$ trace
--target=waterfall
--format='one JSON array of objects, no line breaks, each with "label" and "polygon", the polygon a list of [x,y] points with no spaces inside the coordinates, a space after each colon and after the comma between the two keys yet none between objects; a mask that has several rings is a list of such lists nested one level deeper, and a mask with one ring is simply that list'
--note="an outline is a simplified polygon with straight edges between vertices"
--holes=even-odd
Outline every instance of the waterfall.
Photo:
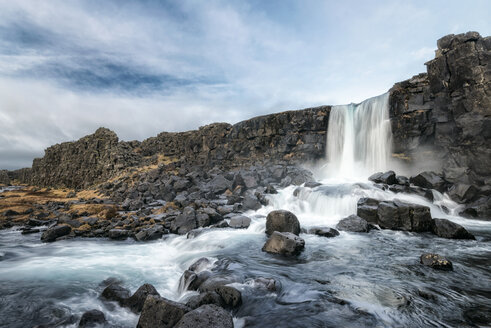
[{"label": "waterfall", "polygon": [[327,134],[327,149],[326,154],[328,162],[327,168],[329,176],[347,177],[348,178],[365,176],[375,172],[387,170],[390,156],[392,138],[388,107],[389,93],[368,99],[359,104],[354,104],[335,106],[331,109]]}]

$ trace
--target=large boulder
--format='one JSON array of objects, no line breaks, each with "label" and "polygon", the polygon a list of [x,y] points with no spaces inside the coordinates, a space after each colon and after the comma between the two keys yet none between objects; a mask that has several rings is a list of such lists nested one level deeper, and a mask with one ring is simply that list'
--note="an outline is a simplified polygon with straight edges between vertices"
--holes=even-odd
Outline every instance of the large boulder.
[{"label": "large boulder", "polygon": [[420,259],[420,263],[426,266],[428,266],[434,269],[448,271],[452,271],[453,267],[452,262],[449,261],[449,260],[442,256],[438,254],[430,253],[425,253],[421,255]]},{"label": "large boulder", "polygon": [[242,215],[237,215],[239,216],[235,216],[230,219],[229,226],[232,228],[239,229],[244,228],[248,228],[251,222],[251,220],[249,217]]},{"label": "large boulder", "polygon": [[127,230],[117,229],[111,229],[108,234],[108,236],[110,239],[117,240],[122,240],[127,239],[128,235],[129,234]]},{"label": "large boulder", "polygon": [[42,234],[41,239],[44,242],[54,242],[57,238],[62,237],[69,234],[71,231],[71,227],[67,225],[57,225],[47,230]]},{"label": "large boulder", "polygon": [[263,247],[262,251],[270,253],[285,255],[289,256],[294,255],[298,255],[303,250],[305,245],[305,241],[301,238],[292,233],[288,232],[282,232],[274,231]]},{"label": "large boulder", "polygon": [[271,235],[274,231],[283,232],[288,232],[299,236],[300,230],[300,224],[296,216],[291,212],[284,210],[276,210],[269,213],[266,219],[266,234]]},{"label": "large boulder", "polygon": [[179,322],[175,326],[175,328],[197,328],[195,327],[204,328],[232,328],[234,327],[232,315],[226,311],[222,308],[218,306],[212,304],[208,304],[200,307],[185,314]]},{"label": "large boulder", "polygon": [[220,194],[224,192],[228,189],[232,189],[232,181],[227,180],[223,175],[218,175],[212,179],[207,185],[208,188],[215,194]]},{"label": "large boulder", "polygon": [[185,234],[194,229],[197,228],[196,216],[196,212],[193,208],[188,206],[184,208],[183,212],[179,215],[178,215],[174,221],[172,221],[171,228],[172,233]]},{"label": "large boulder", "polygon": [[409,231],[420,232],[426,232],[431,231],[432,225],[432,220],[429,207],[420,205],[404,203],[398,200],[386,201],[379,203],[377,212],[378,220],[377,222],[381,228],[385,229]]},{"label": "large boulder", "polygon": [[460,225],[446,219],[441,219],[435,218],[433,221],[433,233],[440,237],[444,238],[455,239],[469,239],[473,240],[476,238],[472,234],[468,232],[465,228]]},{"label": "large boulder", "polygon": [[207,291],[209,292],[204,292],[198,295],[192,296],[186,303],[186,305],[192,309],[195,309],[203,305],[208,304],[213,304],[219,306],[224,306],[222,297],[215,292],[213,291]]},{"label": "large boulder", "polygon": [[81,328],[86,328],[99,327],[105,323],[106,323],[106,321],[104,313],[98,310],[94,309],[84,313],[80,319],[78,327]]},{"label": "large boulder", "polygon": [[434,172],[429,171],[425,171],[415,176],[410,178],[410,182],[415,185],[420,187],[437,190],[443,193],[447,190],[450,185],[443,177]]},{"label": "large boulder", "polygon": [[159,239],[163,236],[164,232],[163,231],[163,227],[161,226],[157,226],[159,227],[154,227],[140,230],[139,232],[135,234],[135,239],[139,241],[147,241]]},{"label": "large boulder", "polygon": [[133,312],[138,313],[142,311],[145,301],[148,295],[160,296],[160,295],[153,285],[149,284],[145,284],[140,286],[136,292],[130,297],[123,301],[123,306],[130,308]]},{"label": "large boulder", "polygon": [[175,326],[187,312],[191,310],[190,308],[183,304],[171,301],[162,297],[153,295],[149,295],[146,299],[136,328],[153,328],[157,327],[166,328],[171,328]]},{"label": "large boulder", "polygon": [[357,216],[358,216],[364,219],[368,222],[374,224],[378,224],[378,219],[377,212],[380,201],[375,199],[369,198],[360,198],[357,203]]},{"label": "large boulder", "polygon": [[324,237],[330,238],[334,237],[339,236],[339,232],[335,229],[326,227],[313,227],[312,229],[311,227],[308,231],[309,234],[313,234]]},{"label": "large boulder", "polygon": [[398,183],[395,172],[393,171],[388,171],[384,173],[380,172],[376,173],[369,177],[369,181],[370,180],[376,183],[382,183],[390,185],[396,184]]},{"label": "large boulder", "polygon": [[101,295],[101,298],[105,299],[105,300],[118,302],[120,304],[124,304],[124,301],[131,295],[129,290],[123,287],[117,282],[115,282],[106,287],[103,291]]},{"label": "large boulder", "polygon": [[345,218],[340,221],[339,222],[336,227],[337,229],[342,231],[359,232],[366,232],[370,231],[371,228],[367,221],[356,215],[350,215],[349,217]]},{"label": "large boulder", "polygon": [[215,292],[221,297],[223,301],[223,305],[230,308],[235,308],[241,305],[242,303],[242,296],[240,291],[233,287],[222,285],[224,286],[219,286],[215,288]]}]

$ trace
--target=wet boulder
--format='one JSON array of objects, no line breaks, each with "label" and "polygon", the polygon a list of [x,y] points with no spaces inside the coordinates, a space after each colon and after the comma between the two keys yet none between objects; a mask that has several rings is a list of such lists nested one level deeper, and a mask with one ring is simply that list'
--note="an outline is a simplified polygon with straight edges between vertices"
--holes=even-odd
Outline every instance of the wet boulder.
[{"label": "wet boulder", "polygon": [[127,239],[129,234],[128,231],[120,229],[111,229],[110,231],[109,229],[108,236],[109,238],[115,240],[123,240]]},{"label": "wet boulder", "polygon": [[371,228],[367,221],[360,217],[356,215],[350,215],[350,216],[339,221],[339,222],[336,226],[337,229],[342,231],[359,232],[369,232]]},{"label": "wet boulder", "polygon": [[58,225],[48,229],[42,234],[41,239],[44,242],[54,242],[57,238],[62,237],[68,235],[71,231],[72,230],[70,226],[66,225]]},{"label": "wet boulder", "polygon": [[135,235],[135,239],[139,241],[149,241],[159,239],[163,236],[163,227],[159,226],[161,227],[155,227],[141,230],[137,233]]},{"label": "wet boulder", "polygon": [[275,280],[276,279],[271,278],[261,277],[257,277],[257,278],[249,280],[255,288],[259,288],[264,289],[270,291],[276,291],[280,289],[281,287],[280,283]]},{"label": "wet boulder", "polygon": [[94,309],[84,313],[80,319],[78,327],[81,328],[87,328],[98,327],[106,322],[105,316],[103,312],[102,312],[98,310]]},{"label": "wet boulder", "polygon": [[297,255],[303,250],[305,245],[305,241],[301,238],[294,234],[289,232],[282,232],[274,231],[263,247],[262,251],[270,253],[284,255],[288,256]]},{"label": "wet boulder", "polygon": [[191,310],[189,307],[183,304],[171,301],[162,297],[153,295],[149,295],[146,299],[136,328],[155,328],[153,327],[171,328],[175,326],[187,312]]},{"label": "wet boulder", "polygon": [[273,234],[274,231],[281,232],[288,232],[299,236],[300,230],[300,224],[296,216],[291,212],[284,210],[276,210],[269,213],[266,219],[266,234],[269,235]]},{"label": "wet boulder", "polygon": [[118,304],[123,304],[126,299],[130,297],[130,295],[131,295],[129,290],[123,287],[118,283],[117,282],[111,284],[104,289],[100,297],[108,301],[114,301],[120,303]]},{"label": "wet boulder", "polygon": [[233,217],[230,219],[229,226],[232,228],[239,229],[244,228],[248,228],[251,222],[251,219],[248,217],[243,215],[240,215]]},{"label": "wet boulder", "polygon": [[451,261],[450,261],[444,257],[438,254],[430,253],[425,253],[421,255],[420,259],[420,263],[426,266],[428,266],[434,269],[447,271],[451,271],[453,270],[453,266]]},{"label": "wet boulder", "polygon": [[213,304],[222,307],[224,306],[222,297],[215,292],[213,291],[208,291],[191,297],[186,303],[186,305],[192,309],[195,309],[203,305],[209,304]]},{"label": "wet boulder", "polygon": [[179,322],[175,326],[175,328],[194,328],[198,327],[203,328],[234,328],[233,320],[231,314],[222,308],[218,306],[212,304],[208,304],[200,307],[185,314]]},{"label": "wet boulder", "polygon": [[473,185],[458,183],[460,184],[456,184],[451,187],[448,193],[451,198],[454,199],[459,200],[457,201],[467,203],[474,200],[475,200],[479,193],[479,189]]},{"label": "wet boulder", "polygon": [[441,176],[434,172],[429,171],[425,171],[415,176],[410,178],[410,182],[416,186],[417,186],[429,189],[434,189],[439,191],[443,193],[447,190],[450,184]]},{"label": "wet boulder", "polygon": [[242,204],[243,211],[244,210],[258,210],[262,206],[260,201],[257,197],[256,195],[248,194],[247,193],[244,197]]},{"label": "wet boulder", "polygon": [[231,286],[227,286],[223,285],[224,286],[220,286],[216,287],[214,291],[222,298],[224,307],[233,308],[239,307],[242,303],[242,297],[241,292],[237,289]]},{"label": "wet boulder", "polygon": [[144,284],[138,288],[138,289],[133,295],[122,302],[123,306],[127,307],[136,313],[140,313],[142,310],[146,299],[148,295],[160,296],[160,295],[152,284]]},{"label": "wet boulder", "polygon": [[205,257],[199,259],[189,266],[188,270],[196,272],[200,272],[212,265],[213,261]]},{"label": "wet boulder", "polygon": [[374,224],[378,224],[378,219],[377,212],[380,201],[372,198],[360,198],[357,203],[357,216],[358,216],[364,219],[368,222]]},{"label": "wet boulder", "polygon": [[374,174],[369,177],[369,180],[374,182],[377,183],[383,183],[389,185],[397,184],[397,180],[396,175],[394,171],[388,171],[384,173],[383,172],[379,172]]},{"label": "wet boulder", "polygon": [[384,229],[398,230],[420,232],[426,232],[431,231],[432,224],[432,220],[429,207],[420,205],[404,203],[398,200],[388,201],[380,202],[379,204],[377,213],[379,226]]},{"label": "wet boulder", "polygon": [[335,229],[326,227],[313,227],[312,229],[311,227],[308,231],[309,234],[313,234],[324,237],[330,238],[334,237],[339,236],[339,232]]},{"label": "wet boulder", "polygon": [[174,221],[172,221],[171,228],[172,233],[185,234],[194,229],[197,228],[196,216],[196,212],[193,208],[188,206],[184,208],[183,212],[179,215],[178,215]]},{"label": "wet boulder", "polygon": [[309,181],[304,184],[304,187],[311,188],[315,188],[323,184],[320,183],[315,181]]},{"label": "wet boulder", "polygon": [[435,218],[433,221],[433,233],[440,237],[444,238],[455,239],[469,239],[473,240],[476,238],[472,234],[467,231],[464,227],[458,224],[446,219],[441,219]]}]

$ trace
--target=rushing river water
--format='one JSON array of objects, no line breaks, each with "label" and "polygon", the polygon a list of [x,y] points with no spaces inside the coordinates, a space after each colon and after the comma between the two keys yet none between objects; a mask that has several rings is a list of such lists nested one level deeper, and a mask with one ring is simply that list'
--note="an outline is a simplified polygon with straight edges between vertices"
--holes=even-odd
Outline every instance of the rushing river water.
[{"label": "rushing river water", "polygon": [[[110,324],[115,327],[135,327],[139,317],[125,309],[98,299],[103,287],[100,283],[110,277],[120,278],[133,293],[143,283],[152,283],[163,297],[184,302],[193,292],[179,293],[178,287],[181,274],[194,261],[204,256],[227,261],[229,273],[244,282],[234,286],[242,291],[243,305],[234,315],[235,327],[465,327],[488,326],[491,309],[491,222],[464,219],[456,215],[459,206],[435,191],[435,201],[431,203],[423,197],[407,194],[396,194],[376,188],[356,166],[368,162],[370,171],[386,160],[383,155],[370,156],[367,152],[375,151],[373,143],[387,137],[390,130],[374,135],[374,131],[346,127],[347,118],[355,125],[367,118],[356,118],[357,105],[345,108],[354,112],[350,114],[340,112],[331,118],[330,127],[336,127],[344,141],[330,146],[331,156],[342,156],[340,162],[332,161],[318,179],[323,183],[319,187],[296,190],[296,186],[286,187],[270,197],[270,205],[246,214],[253,219],[249,229],[207,229],[192,240],[183,236],[169,235],[158,241],[142,243],[134,241],[111,241],[104,239],[79,239],[59,241],[54,243],[40,243],[40,234],[22,235],[15,229],[0,231],[0,327],[28,327],[67,320],[62,326],[76,327],[78,323],[71,323],[70,316],[78,317],[87,310],[98,309],[104,312]],[[430,206],[433,217],[446,218],[463,225],[476,236],[476,240],[448,240],[429,234],[374,229],[368,233],[343,232],[334,239],[301,233],[307,247],[297,258],[287,258],[268,254],[260,251],[265,241],[265,217],[272,209],[288,209],[297,215],[303,228],[318,226],[334,227],[340,219],[356,212],[356,201],[366,196],[386,200],[397,198],[407,202]],[[447,257],[454,263],[454,271],[448,272],[433,270],[419,264],[419,256],[424,252],[436,252]],[[386,106],[386,95],[360,107],[373,118],[374,126],[387,128],[385,115],[379,106]],[[259,291],[249,280],[258,277],[274,278],[282,285],[276,292]],[[390,151],[387,139],[381,149],[385,154]],[[367,142],[366,138],[375,139],[363,146],[351,144]],[[351,165],[349,171],[339,168]],[[351,147],[347,154],[345,147]]]}]

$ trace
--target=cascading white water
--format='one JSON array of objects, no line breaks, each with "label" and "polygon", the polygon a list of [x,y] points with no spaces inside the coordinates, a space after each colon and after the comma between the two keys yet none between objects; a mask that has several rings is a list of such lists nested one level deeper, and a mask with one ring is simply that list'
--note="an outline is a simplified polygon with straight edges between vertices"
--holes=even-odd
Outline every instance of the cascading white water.
[{"label": "cascading white water", "polygon": [[359,178],[375,172],[387,170],[390,156],[392,139],[388,108],[389,93],[368,99],[359,104],[354,104],[335,106],[331,110],[327,134],[327,157],[328,163],[326,175],[347,178]]}]

